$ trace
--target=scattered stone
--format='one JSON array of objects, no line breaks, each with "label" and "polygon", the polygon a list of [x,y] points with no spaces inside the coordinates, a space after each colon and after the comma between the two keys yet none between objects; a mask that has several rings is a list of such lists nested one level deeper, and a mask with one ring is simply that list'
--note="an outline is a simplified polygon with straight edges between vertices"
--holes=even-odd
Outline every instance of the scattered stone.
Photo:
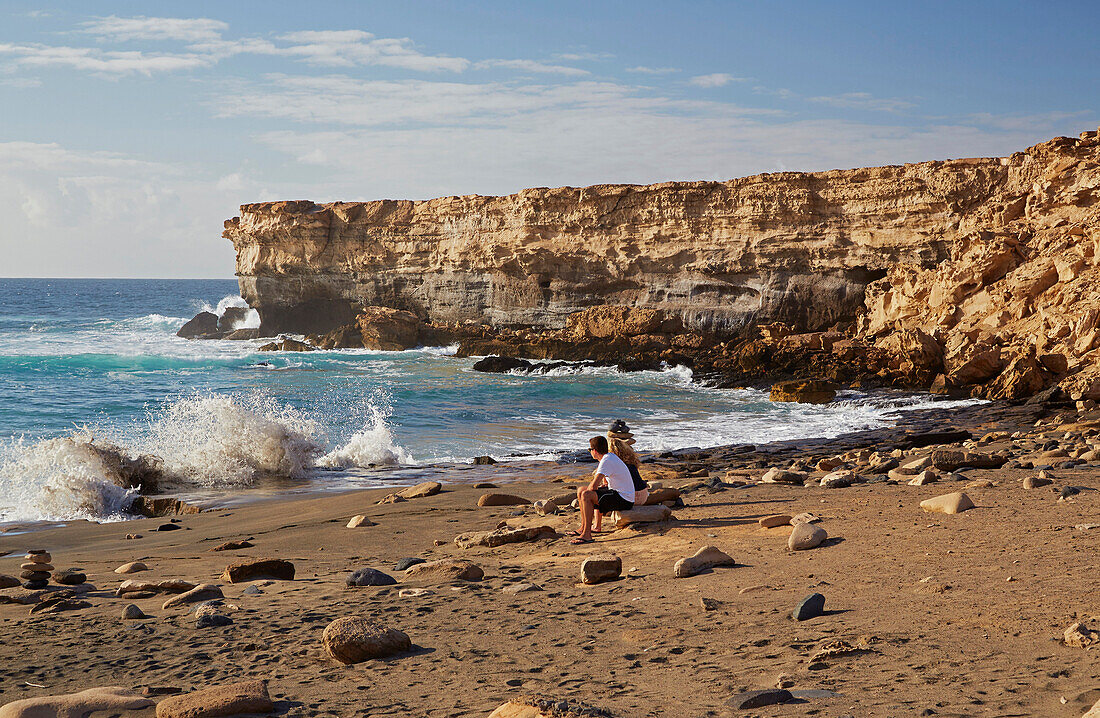
[{"label": "scattered stone", "polygon": [[135,620],[147,618],[147,615],[142,610],[142,609],[135,604],[127,604],[122,611],[122,618],[126,620]]},{"label": "scattered stone", "polygon": [[154,705],[152,701],[126,688],[114,686],[93,688],[76,693],[53,696],[44,696],[17,700],[0,707],[0,718],[81,718],[95,711],[107,711],[140,710]]},{"label": "scattered stone", "polygon": [[501,592],[509,594],[516,594],[526,592],[542,591],[543,589],[539,586],[535,584],[526,582],[512,584],[503,588]]},{"label": "scattered stone", "polygon": [[952,493],[927,499],[920,503],[920,507],[927,512],[937,512],[947,514],[956,514],[975,507],[974,503],[965,493],[959,492]]},{"label": "scattered stone", "polygon": [[1034,489],[1050,485],[1054,482],[1048,478],[1027,476],[1023,481],[1023,488],[1028,489]]},{"label": "scattered stone", "polygon": [[31,615],[42,613],[58,613],[63,611],[84,609],[93,606],[90,602],[63,596],[53,598],[47,598],[41,601],[32,607],[30,611]]},{"label": "scattered stone", "polygon": [[823,380],[810,379],[778,382],[772,386],[769,397],[770,401],[777,402],[790,402],[819,404],[831,402],[836,397],[836,384]]},{"label": "scattered stone", "polygon": [[274,712],[275,707],[269,696],[265,680],[255,680],[209,688],[191,693],[169,697],[157,705],[156,718],[213,718],[223,716],[235,716],[243,714],[265,714]]},{"label": "scattered stone", "polygon": [[827,532],[823,529],[808,523],[801,523],[794,526],[788,541],[788,548],[791,550],[804,550],[811,549],[818,546],[828,538]]},{"label": "scattered stone", "polygon": [[222,627],[234,624],[233,620],[230,616],[217,612],[207,612],[203,614],[196,616],[196,628],[202,629],[203,628]]},{"label": "scattered stone", "polygon": [[434,592],[428,589],[420,588],[405,588],[399,590],[398,594],[399,598],[413,598],[434,595]]},{"label": "scattered stone", "polygon": [[843,640],[837,639],[824,642],[815,652],[810,658],[810,663],[816,663],[823,660],[837,656],[871,652],[870,643],[873,638],[861,637],[855,645]]},{"label": "scattered stone", "polygon": [[413,557],[407,557],[399,560],[395,566],[395,570],[400,571],[405,571],[410,567],[419,564],[426,563],[425,559]]},{"label": "scattered stone", "polygon": [[544,525],[520,528],[505,527],[485,532],[468,532],[455,537],[454,543],[461,548],[465,549],[475,546],[481,546],[494,547],[506,544],[558,538],[559,534],[552,526]]},{"label": "scattered stone", "polygon": [[246,540],[241,540],[237,541],[227,541],[209,550],[212,552],[239,550],[253,547],[255,545]]},{"label": "scattered stone", "polygon": [[919,473],[916,477],[908,481],[908,485],[915,486],[922,486],[937,482],[939,477],[932,470],[925,469]]},{"label": "scattered stone", "polygon": [[124,538],[127,540],[134,540],[143,538],[143,536],[139,534],[131,533],[130,534],[126,534]]},{"label": "scattered stone", "polygon": [[348,575],[345,582],[347,586],[352,587],[383,586],[390,585],[394,585],[398,582],[393,577],[385,573],[372,568],[360,568]]},{"label": "scattered stone", "polygon": [[558,510],[558,504],[552,499],[546,499],[542,500],[534,501],[534,507],[537,513],[542,516],[556,514]]},{"label": "scattered stone", "polygon": [[499,463],[493,457],[486,455],[478,456],[473,459],[473,465],[493,465]]},{"label": "scattered stone", "polygon": [[805,481],[808,475],[804,472],[783,470],[777,467],[773,467],[766,472],[760,479],[762,483],[778,483],[796,485],[802,485]]},{"label": "scattered stone", "polygon": [[179,579],[170,579],[158,582],[146,582],[132,579],[128,579],[120,584],[115,593],[116,598],[131,594],[148,592],[153,593],[159,592],[180,594],[196,588],[196,584]]},{"label": "scattered stone", "polygon": [[184,527],[174,523],[167,523],[158,526],[155,530],[159,532],[179,530]]},{"label": "scattered stone", "polygon": [[84,584],[87,580],[87,575],[79,570],[70,568],[60,571],[53,572],[53,578],[56,583],[63,585],[75,586]]},{"label": "scattered stone", "polygon": [[790,525],[793,519],[792,515],[774,515],[762,517],[758,521],[759,525],[764,528],[772,528],[782,526]]},{"label": "scattered stone", "polygon": [[850,470],[839,470],[828,474],[820,480],[820,486],[824,488],[831,489],[846,488],[851,486],[860,477]]},{"label": "scattered stone", "polygon": [[498,489],[499,486],[491,482],[479,482],[472,485],[474,489]]},{"label": "scattered stone", "polygon": [[19,579],[13,576],[2,574],[0,574],[0,589],[13,588],[22,585]]},{"label": "scattered stone", "polygon": [[649,495],[644,505],[648,506],[650,505],[661,504],[667,501],[672,501],[674,502],[680,498],[682,492],[678,489],[673,487],[659,487],[650,489]]},{"label": "scattered stone", "polygon": [[706,546],[697,551],[693,556],[680,559],[674,566],[674,577],[682,578],[694,576],[710,568],[728,566],[736,566],[736,561],[730,556],[714,546]]},{"label": "scattered stone", "polygon": [[130,574],[139,572],[149,570],[148,566],[144,562],[137,561],[124,564],[113,570],[117,574]]},{"label": "scattered stone", "polygon": [[356,515],[350,519],[345,528],[357,528],[365,526],[375,526],[377,524],[364,515]]},{"label": "scattered stone", "polygon": [[705,611],[711,611],[720,610],[723,604],[722,602],[716,599],[707,597],[702,597],[700,600],[701,605]]},{"label": "scattered stone", "polygon": [[806,512],[798,514],[791,518],[789,523],[793,526],[800,524],[816,523],[821,521],[821,518],[812,513]]},{"label": "scattered stone", "polygon": [[792,695],[787,689],[766,689],[746,692],[727,700],[726,707],[735,710],[745,710],[786,703],[794,700]]},{"label": "scattered stone", "polygon": [[622,566],[621,558],[617,556],[603,555],[588,558],[582,561],[580,574],[581,582],[585,584],[596,584],[617,579],[621,576]]},{"label": "scattered stone", "polygon": [[672,515],[671,509],[663,505],[656,505],[652,506],[646,505],[623,511],[612,512],[608,517],[613,526],[620,528],[637,523],[653,523],[668,520]]},{"label": "scattered stone", "polygon": [[411,486],[396,492],[396,495],[404,499],[411,499],[429,497],[440,493],[443,487],[441,483],[433,481],[428,481]]},{"label": "scattered stone", "polygon": [[468,561],[457,559],[443,559],[417,564],[410,567],[405,571],[405,579],[422,580],[449,581],[451,580],[478,581],[484,577],[484,571],[478,566]]},{"label": "scattered stone", "polygon": [[978,488],[993,488],[995,485],[991,480],[985,479],[978,480],[972,481],[966,484],[965,488],[975,489]]},{"label": "scattered stone", "polygon": [[342,663],[350,665],[374,658],[380,658],[407,651],[411,648],[411,642],[407,634],[395,629],[391,629],[358,616],[347,616],[335,620],[325,628],[322,637],[322,644],[327,655]]},{"label": "scattered stone", "polygon": [[203,310],[190,320],[189,320],[175,333],[178,337],[191,339],[210,335],[214,335],[218,333],[218,322],[219,318],[217,314]]},{"label": "scattered stone", "polygon": [[294,565],[289,561],[278,559],[263,559],[261,560],[232,564],[226,567],[221,578],[230,583],[239,583],[262,579],[285,580],[294,580],[295,570]]},{"label": "scattered stone", "polygon": [[217,585],[211,584],[201,584],[190,590],[175,596],[165,601],[162,605],[163,610],[218,598],[224,598],[222,591]]},{"label": "scattered stone", "polygon": [[532,697],[524,697],[512,700],[498,707],[490,714],[488,718],[612,718],[612,714],[605,710],[574,700]]},{"label": "scattered stone", "polygon": [[1059,494],[1059,501],[1063,501],[1080,494],[1081,488],[1074,486],[1067,486],[1062,489]]},{"label": "scattered stone", "polygon": [[1091,619],[1088,621],[1082,621],[1073,623],[1064,631],[1063,638],[1063,642],[1066,646],[1084,648],[1088,648],[1093,645],[1100,644],[1100,629],[1089,624],[1098,619]]},{"label": "scattered stone", "polygon": [[510,506],[521,505],[527,505],[533,503],[529,500],[523,497],[507,494],[493,493],[489,493],[481,496],[476,504],[480,507]]},{"label": "scattered stone", "polygon": [[802,600],[793,611],[792,616],[796,621],[805,621],[823,615],[825,602],[825,597],[819,593],[813,593]]},{"label": "scattered stone", "polygon": [[1075,524],[1074,528],[1079,531],[1086,531],[1098,528],[1100,528],[1100,523],[1084,523],[1080,524]]},{"label": "scattered stone", "polygon": [[161,686],[147,686],[142,690],[142,695],[152,697],[156,696],[157,697],[167,695],[175,695],[182,692],[181,688],[177,686],[169,686],[163,685]]}]

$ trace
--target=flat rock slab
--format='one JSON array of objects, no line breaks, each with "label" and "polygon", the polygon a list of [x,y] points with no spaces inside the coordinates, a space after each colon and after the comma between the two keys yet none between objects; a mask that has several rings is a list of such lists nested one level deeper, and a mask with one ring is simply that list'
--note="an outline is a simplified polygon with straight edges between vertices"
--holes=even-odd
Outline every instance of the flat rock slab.
[{"label": "flat rock slab", "polygon": [[227,541],[209,550],[212,552],[235,550],[239,550],[253,547],[255,545],[246,540],[241,540],[237,541]]},{"label": "flat rock slab", "polygon": [[256,680],[209,688],[191,693],[169,697],[157,705],[156,714],[157,718],[209,718],[247,714],[264,714],[274,712],[275,707],[269,696],[265,680]]},{"label": "flat rock slab", "polygon": [[262,560],[238,563],[227,566],[222,575],[221,579],[233,583],[240,583],[260,579],[293,580],[295,573],[294,565],[289,561],[278,559],[264,559]]},{"label": "flat rock slab", "polygon": [[746,710],[784,703],[793,700],[793,695],[786,689],[767,689],[765,690],[749,691],[733,697],[727,701],[726,707],[732,710]]},{"label": "flat rock slab", "polygon": [[612,714],[606,710],[574,700],[547,698],[526,697],[512,700],[500,706],[491,713],[489,718],[612,718]]},{"label": "flat rock slab", "polygon": [[219,586],[212,584],[201,584],[192,589],[168,599],[162,605],[162,610],[166,610],[172,608],[214,599],[219,598],[225,598]]},{"label": "flat rock slab", "polygon": [[803,485],[808,476],[805,472],[791,471],[773,467],[763,474],[760,480],[764,483],[777,483],[795,485]]},{"label": "flat rock slab", "polygon": [[457,559],[444,559],[426,562],[411,566],[405,572],[405,579],[421,580],[449,581],[454,580],[477,581],[483,579],[484,573],[479,566],[468,561]]},{"label": "flat rock slab", "polygon": [[13,576],[2,574],[0,574],[0,589],[12,588],[20,586],[20,580]]},{"label": "flat rock slab", "polygon": [[472,532],[461,534],[454,539],[454,543],[461,548],[469,548],[473,546],[481,546],[494,547],[506,544],[558,538],[560,534],[550,525],[540,525],[531,527],[516,528],[507,527],[485,532]]},{"label": "flat rock slab", "polygon": [[340,662],[348,665],[375,658],[380,658],[407,651],[412,647],[408,635],[396,629],[392,629],[358,616],[347,616],[335,620],[326,627],[322,636],[322,644],[327,655]]},{"label": "flat rock slab", "polygon": [[812,549],[820,545],[827,539],[828,535],[824,529],[809,523],[795,524],[788,540],[788,548],[795,551]]},{"label": "flat rock slab", "polygon": [[442,484],[438,482],[431,481],[427,482],[423,482],[396,492],[401,498],[410,499],[427,497],[439,494],[442,490]]},{"label": "flat rock slab", "polygon": [[81,718],[95,711],[108,711],[139,710],[152,706],[154,702],[139,694],[123,687],[99,687],[76,693],[53,696],[45,696],[18,700],[0,707],[0,718]]},{"label": "flat rock slab", "polygon": [[346,577],[346,585],[350,587],[384,586],[389,585],[395,585],[397,582],[395,578],[381,571],[371,568],[362,568],[354,571]]},{"label": "flat rock slab", "polygon": [[122,565],[113,570],[115,574],[130,574],[148,570],[150,569],[145,563],[138,561],[134,561]]},{"label": "flat rock slab", "polygon": [[693,556],[680,559],[674,566],[674,577],[683,578],[696,575],[706,570],[717,567],[731,567],[736,565],[735,559],[714,546],[706,546],[697,551]]},{"label": "flat rock slab", "polygon": [[620,528],[637,523],[653,523],[668,520],[672,515],[671,509],[662,505],[645,505],[628,510],[612,512],[609,517],[614,526]]},{"label": "flat rock slab", "polygon": [[819,593],[813,593],[802,600],[794,610],[791,616],[798,621],[805,621],[823,615],[825,602],[825,597]]},{"label": "flat rock slab", "polygon": [[122,582],[115,593],[116,598],[133,593],[157,592],[181,594],[196,588],[196,584],[178,579],[171,579],[158,582],[148,582],[131,579]]},{"label": "flat rock slab", "polygon": [[481,496],[476,504],[480,507],[510,506],[519,505],[527,505],[532,503],[532,501],[523,497],[508,494],[494,493],[488,493]]},{"label": "flat rock slab", "polygon": [[921,501],[920,506],[925,512],[935,512],[947,514],[956,514],[975,507],[974,503],[965,493],[959,492],[939,496]]},{"label": "flat rock slab", "polygon": [[621,575],[622,567],[622,561],[620,557],[607,555],[588,558],[582,561],[580,573],[581,582],[585,584],[595,584],[618,579]]},{"label": "flat rock slab", "polygon": [[758,520],[759,525],[764,528],[771,528],[790,525],[793,517],[790,515],[774,515],[762,517]]}]

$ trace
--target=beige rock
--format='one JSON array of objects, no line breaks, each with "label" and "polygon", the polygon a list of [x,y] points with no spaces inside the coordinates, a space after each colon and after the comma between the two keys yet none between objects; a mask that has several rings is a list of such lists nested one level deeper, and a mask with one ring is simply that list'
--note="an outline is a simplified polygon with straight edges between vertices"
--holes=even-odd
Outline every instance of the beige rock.
[{"label": "beige rock", "polygon": [[534,501],[534,508],[539,515],[543,516],[556,514],[558,511],[558,504],[552,499],[546,499],[542,500]]},{"label": "beige rock", "polygon": [[1084,714],[1083,714],[1081,718],[1100,718],[1100,699],[1092,707],[1092,708]]},{"label": "beige rock", "polygon": [[1094,624],[1098,620],[1094,618],[1086,621],[1076,622],[1065,629],[1063,636],[1063,643],[1068,646],[1083,648],[1089,648],[1094,645],[1100,644],[1100,627]]},{"label": "beige rock", "polygon": [[420,319],[411,312],[380,306],[370,306],[364,308],[355,319],[362,336],[363,346],[368,349],[391,351],[398,351],[416,347],[419,343],[421,324]]},{"label": "beige rock", "polygon": [[622,569],[621,557],[609,555],[589,557],[581,562],[580,581],[585,584],[594,584],[614,580],[620,577]]},{"label": "beige rock", "polygon": [[613,526],[620,528],[637,523],[653,523],[668,520],[672,515],[671,509],[663,505],[639,506],[629,510],[612,512],[608,517]]},{"label": "beige rock", "polygon": [[219,586],[212,584],[201,584],[190,590],[167,599],[162,605],[163,610],[186,605],[224,597],[224,596]]},{"label": "beige rock", "polygon": [[760,479],[762,483],[779,483],[797,485],[802,485],[807,478],[808,474],[798,471],[791,471],[773,467],[766,472]]},{"label": "beige rock", "polygon": [[972,501],[965,493],[958,492],[948,494],[939,496],[924,500],[920,504],[921,508],[927,512],[935,512],[947,514],[956,514],[975,507],[975,505]]},{"label": "beige rock", "polygon": [[124,564],[114,569],[114,572],[118,574],[130,574],[139,572],[149,570],[148,566],[144,562],[136,561]]},{"label": "beige rock", "polygon": [[381,658],[407,651],[411,648],[411,641],[408,635],[396,629],[390,628],[358,616],[347,616],[337,619],[327,626],[322,635],[322,644],[327,656],[348,665],[375,658]]},{"label": "beige rock", "polygon": [[356,515],[351,518],[345,528],[354,528],[374,526],[377,524],[364,515]]},{"label": "beige rock", "polygon": [[517,528],[505,527],[485,532],[470,532],[459,535],[454,539],[454,543],[461,548],[465,549],[474,546],[494,547],[506,544],[557,538],[559,535],[554,527],[547,525],[534,526]]},{"label": "beige rock", "polygon": [[693,555],[679,560],[674,564],[674,577],[683,578],[693,576],[710,568],[736,565],[736,561],[730,556],[714,546],[707,546],[702,548]]},{"label": "beige rock", "polygon": [[481,496],[476,504],[480,507],[492,507],[503,506],[526,505],[533,503],[526,498],[514,495],[497,493],[488,493]]},{"label": "beige rock", "polygon": [[1039,476],[1037,477],[1027,476],[1023,481],[1023,488],[1028,489],[1034,489],[1050,485],[1054,482],[1050,479]]},{"label": "beige rock", "polygon": [[806,512],[795,515],[791,518],[789,523],[793,526],[794,525],[819,522],[821,519],[813,513]]},{"label": "beige rock", "polygon": [[295,575],[295,568],[292,562],[281,559],[268,558],[245,561],[228,565],[221,576],[222,580],[232,583],[239,583],[263,579],[283,580],[288,581],[293,580]]},{"label": "beige rock", "polygon": [[788,548],[795,551],[811,549],[818,546],[828,538],[827,532],[823,529],[808,523],[802,523],[795,525],[788,540]]},{"label": "beige rock", "polygon": [[940,479],[935,472],[925,469],[907,483],[908,485],[917,486],[922,486],[936,482]]},{"label": "beige rock", "polygon": [[77,693],[21,699],[8,703],[0,708],[0,718],[82,718],[96,711],[118,711],[139,710],[152,706],[154,702],[129,689],[122,687],[100,687],[85,690]]},{"label": "beige rock", "polygon": [[772,528],[782,526],[790,525],[793,517],[790,515],[781,514],[783,515],[774,515],[762,517],[758,520],[759,525],[764,528]]},{"label": "beige rock", "polygon": [[457,559],[441,559],[411,566],[405,572],[405,580],[414,580],[449,581],[455,580],[474,581],[480,580],[485,574],[479,566],[468,561]]},{"label": "beige rock", "polygon": [[268,693],[266,681],[254,680],[227,685],[217,686],[186,694],[168,697],[157,705],[156,714],[157,718],[209,718],[247,714],[264,714],[274,712],[275,707]]},{"label": "beige rock", "polygon": [[441,483],[432,481],[423,482],[396,492],[398,496],[407,499],[423,498],[433,496],[440,493],[443,487]]},{"label": "beige rock", "polygon": [[824,380],[813,379],[778,382],[772,386],[769,399],[774,402],[790,402],[820,404],[831,402],[836,395],[836,385]]},{"label": "beige rock", "polygon": [[663,487],[651,486],[649,493],[644,505],[648,506],[657,504],[661,504],[668,501],[674,501],[680,497],[681,493],[679,489],[671,487]]}]

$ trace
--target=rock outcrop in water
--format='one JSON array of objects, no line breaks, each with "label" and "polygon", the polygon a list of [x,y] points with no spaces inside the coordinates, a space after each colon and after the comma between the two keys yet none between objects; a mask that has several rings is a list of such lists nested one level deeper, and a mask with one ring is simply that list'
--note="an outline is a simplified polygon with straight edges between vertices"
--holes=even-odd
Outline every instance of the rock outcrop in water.
[{"label": "rock outcrop in water", "polygon": [[[863,362],[856,375],[949,392],[1019,400],[1059,381],[1074,398],[1100,398],[1100,293],[1097,270],[1100,235],[1100,144],[1094,131],[1075,138],[1058,138],[1004,158],[964,159],[851,170],[760,175],[724,182],[675,182],[644,186],[604,185],[585,188],[531,189],[505,197],[463,196],[430,200],[316,204],[306,201],[244,204],[240,217],[227,221],[224,236],[234,242],[242,296],[260,312],[263,331],[328,332],[354,323],[365,306],[401,309],[474,338],[469,354],[501,343],[506,327],[532,327],[550,336],[514,340],[519,356],[597,359],[564,334],[603,340],[596,325],[580,328],[570,316],[602,304],[655,312],[651,315],[632,314],[648,328],[620,335],[637,354],[710,355],[709,365],[728,374],[783,373],[844,379],[844,365]],[[669,336],[695,346],[670,346],[653,354]],[[740,343],[714,354],[719,343],[732,337]]]}]

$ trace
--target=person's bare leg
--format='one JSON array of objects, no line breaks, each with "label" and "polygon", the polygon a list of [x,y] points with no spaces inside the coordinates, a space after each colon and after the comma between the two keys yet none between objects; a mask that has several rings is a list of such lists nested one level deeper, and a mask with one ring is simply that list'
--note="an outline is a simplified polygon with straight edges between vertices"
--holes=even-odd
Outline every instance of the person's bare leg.
[{"label": "person's bare leg", "polygon": [[582,520],[578,538],[592,540],[592,524],[596,498],[596,492],[590,489],[584,488],[579,493],[579,500]]},{"label": "person's bare leg", "polygon": [[602,531],[602,523],[603,513],[596,508],[594,511],[594,519],[593,532],[597,532],[597,533]]}]

